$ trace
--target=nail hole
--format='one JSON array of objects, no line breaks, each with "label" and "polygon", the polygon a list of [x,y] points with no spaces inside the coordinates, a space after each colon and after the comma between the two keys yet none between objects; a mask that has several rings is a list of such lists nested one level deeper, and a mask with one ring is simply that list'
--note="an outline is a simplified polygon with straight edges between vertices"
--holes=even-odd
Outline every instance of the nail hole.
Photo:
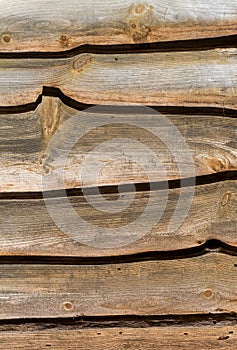
[{"label": "nail hole", "polygon": [[2,34],[2,42],[6,44],[10,43],[11,39],[11,38],[8,34],[4,34],[3,36]]},{"label": "nail hole", "polygon": [[202,295],[202,296],[209,299],[213,297],[214,292],[210,289],[206,289],[201,293]]},{"label": "nail hole", "polygon": [[72,303],[70,302],[66,302],[63,304],[63,308],[67,311],[72,311],[74,307]]}]

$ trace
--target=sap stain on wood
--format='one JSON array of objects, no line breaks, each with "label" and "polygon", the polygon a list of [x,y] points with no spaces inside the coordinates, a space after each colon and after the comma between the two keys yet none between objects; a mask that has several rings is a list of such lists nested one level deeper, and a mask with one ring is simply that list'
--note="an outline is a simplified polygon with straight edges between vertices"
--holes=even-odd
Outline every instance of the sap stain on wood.
[{"label": "sap stain on wood", "polygon": [[60,110],[59,108],[60,102],[58,99],[45,96],[43,99],[43,103],[41,104],[40,105],[36,112],[37,114],[38,112],[41,119],[41,123],[44,142],[47,146],[49,140],[57,129],[59,124],[60,114]]}]

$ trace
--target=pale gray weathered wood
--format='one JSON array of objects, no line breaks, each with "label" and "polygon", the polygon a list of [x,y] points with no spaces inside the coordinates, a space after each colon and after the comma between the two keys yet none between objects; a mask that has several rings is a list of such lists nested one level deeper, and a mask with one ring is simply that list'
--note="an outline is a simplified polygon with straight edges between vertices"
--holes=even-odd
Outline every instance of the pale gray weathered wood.
[{"label": "pale gray weathered wood", "polygon": [[237,108],[237,99],[236,95],[237,85],[236,71],[237,67],[237,51],[234,47],[230,49],[218,49],[205,51],[120,54],[81,54],[75,57],[62,59],[0,59],[0,106],[17,105],[34,102],[42,91],[43,86],[60,88],[64,94],[83,103],[94,104],[131,104],[193,106]]},{"label": "pale gray weathered wood", "polygon": [[7,1],[0,0],[1,11],[0,15],[1,29],[0,51],[4,52],[21,51],[64,51],[85,44],[125,44],[194,39],[232,35],[237,33],[237,8],[235,0],[211,0],[207,1],[203,0],[187,0],[177,1],[165,0],[161,2],[154,0],[141,1],[133,0],[114,0],[110,1],[102,0],[60,0],[55,7],[55,0],[42,0],[38,1],[24,0],[11,0]]}]

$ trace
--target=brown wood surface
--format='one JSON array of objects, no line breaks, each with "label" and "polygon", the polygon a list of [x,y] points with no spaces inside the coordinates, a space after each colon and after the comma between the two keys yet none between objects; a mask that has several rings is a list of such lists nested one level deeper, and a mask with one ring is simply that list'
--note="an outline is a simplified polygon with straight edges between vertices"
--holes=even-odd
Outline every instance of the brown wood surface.
[{"label": "brown wood surface", "polygon": [[[169,190],[168,201],[165,190],[160,190],[150,193],[145,191],[137,192],[134,199],[130,202],[129,193],[122,193],[120,198],[115,194],[81,196],[68,197],[72,207],[76,212],[76,221],[80,217],[80,222],[75,221],[70,208],[67,210],[67,204],[63,198],[40,199],[0,199],[1,220],[0,225],[0,255],[22,255],[77,256],[81,257],[98,256],[122,255],[153,251],[165,251],[195,247],[210,239],[218,239],[233,246],[237,246],[236,224],[237,204],[237,181],[225,181],[214,184],[196,186],[194,198],[193,188],[173,189]],[[183,219],[178,226],[172,226],[172,222],[176,222],[181,216]],[[104,203],[113,206],[113,212],[103,207]],[[184,204],[178,207],[181,192]],[[119,236],[117,244],[113,238],[115,234]],[[112,230],[109,234],[110,240],[104,230]],[[191,197],[190,208],[188,203]],[[162,217],[158,216],[161,211]],[[153,199],[150,202],[150,195]],[[56,221],[54,215],[57,215]]]},{"label": "brown wood surface", "polygon": [[7,2],[0,0],[1,9],[0,20],[1,24],[0,51],[4,52],[19,51],[64,51],[85,44],[127,44],[190,39],[216,37],[237,34],[237,9],[235,0],[211,0],[207,2],[203,0],[196,1],[192,0],[175,1],[165,0],[161,3],[154,0],[141,1],[133,0],[108,1],[104,0],[97,1],[93,0],[62,0],[55,6],[54,0],[41,0],[36,2],[27,0],[11,0]]},{"label": "brown wood surface", "polygon": [[40,350],[49,348],[57,350],[85,350],[89,349],[106,350],[124,350],[128,349],[135,350],[140,350],[144,349],[151,350],[163,349],[170,350],[176,350],[180,349],[185,350],[211,350],[216,349],[226,350],[235,349],[237,338],[236,334],[237,332],[236,326],[211,326],[207,327],[199,326],[194,327],[190,326],[177,327],[173,326],[169,327],[137,328],[119,328],[71,330],[56,328],[48,330],[18,331],[10,332],[1,331],[0,336],[0,350],[10,349],[23,350]]},{"label": "brown wood surface", "polygon": [[[0,114],[0,192],[19,192],[42,191],[42,176],[50,175],[48,182],[44,184],[43,190],[54,190],[62,188],[87,187],[126,184],[130,182],[139,183],[168,180],[211,174],[232,170],[237,170],[237,152],[236,147],[237,125],[236,119],[201,115],[162,115],[151,108],[143,107],[119,109],[118,107],[94,107],[82,111],[78,111],[63,104],[59,99],[51,97],[44,97],[42,102],[35,111],[16,114]],[[60,169],[64,169],[64,182],[62,185],[57,179]],[[65,165],[63,161],[66,148],[70,150]],[[160,172],[163,168],[165,173]]]},{"label": "brown wood surface", "polygon": [[[45,97],[34,111],[12,114],[10,109],[1,109],[0,124],[0,349],[92,349],[102,350],[148,349],[191,350],[236,349],[236,320],[227,322],[237,314],[237,224],[237,181],[231,180],[237,169],[236,119],[224,116],[226,108],[237,110],[237,48],[227,48],[237,35],[237,5],[235,0],[224,0],[140,1],[64,0],[58,1],[0,0],[0,107],[20,106],[38,101],[41,94],[58,94],[72,105],[78,105],[70,99],[86,104],[101,105],[80,111],[64,105],[58,98]],[[205,107],[206,111],[215,106],[223,110],[223,117],[215,115],[161,115],[149,106]],[[103,194],[96,193],[97,186],[127,185],[138,183],[134,198],[130,186],[118,194],[115,187],[103,188]],[[158,184],[170,179],[174,187],[167,191],[160,187],[148,191],[147,183]],[[178,188],[178,180],[203,176],[197,186],[191,182]],[[110,47],[117,44],[141,44],[167,42],[153,46],[129,46]],[[208,320],[208,314],[223,320],[216,325]],[[131,106],[124,110],[121,105],[141,105],[134,114]],[[50,198],[41,198],[41,192],[49,191]],[[162,164],[166,173],[162,173],[158,162]],[[81,193],[81,186],[91,191]],[[78,47],[71,54],[65,51]],[[196,42],[189,39],[208,39]],[[63,190],[69,188],[69,197]],[[211,49],[220,44],[221,48]]]},{"label": "brown wood surface", "polygon": [[237,108],[237,99],[236,95],[237,85],[236,71],[237,67],[237,48],[219,49],[203,51],[177,52],[140,53],[126,54],[81,54],[71,58],[49,59],[0,59],[0,106],[14,106],[34,102],[42,91],[43,86],[60,88],[64,94],[83,103],[94,104],[130,104],[219,107]]},{"label": "brown wood surface", "polygon": [[237,290],[237,275],[236,271],[237,257],[218,253],[210,253],[206,255],[185,259],[161,261],[147,261],[132,263],[92,265],[8,265],[0,264],[0,271],[1,280],[0,287],[0,319],[24,318],[67,317],[86,315],[91,316],[130,315],[200,314],[209,313],[237,312],[237,306],[236,296]]}]

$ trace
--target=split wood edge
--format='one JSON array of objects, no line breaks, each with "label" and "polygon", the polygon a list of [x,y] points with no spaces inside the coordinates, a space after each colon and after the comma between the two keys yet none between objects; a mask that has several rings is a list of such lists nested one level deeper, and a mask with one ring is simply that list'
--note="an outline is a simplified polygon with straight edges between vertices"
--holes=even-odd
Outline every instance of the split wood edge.
[{"label": "split wood edge", "polygon": [[201,107],[214,107],[223,108],[223,114],[225,108],[237,109],[237,78],[235,73],[237,68],[237,51],[234,47],[230,49],[219,49],[204,51],[180,52],[167,52],[123,54],[80,54],[73,58],[49,59],[0,59],[0,106],[16,106],[35,102],[42,92],[43,86],[58,88],[67,96],[84,104],[135,105],[133,104],[146,105]]}]

